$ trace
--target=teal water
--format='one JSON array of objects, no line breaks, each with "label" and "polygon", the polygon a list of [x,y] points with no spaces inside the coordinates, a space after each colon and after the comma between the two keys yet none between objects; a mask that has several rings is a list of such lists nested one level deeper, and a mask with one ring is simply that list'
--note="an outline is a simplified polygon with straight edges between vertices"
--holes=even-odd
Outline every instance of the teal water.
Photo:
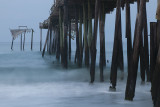
[{"label": "teal water", "polygon": [[[39,52],[39,44],[35,42],[34,46],[33,51],[30,51],[30,44],[27,42],[24,53],[20,51],[19,43],[14,43],[14,51],[10,51],[10,43],[0,43],[0,50],[1,48],[0,55],[0,107],[107,107],[149,107],[153,106],[150,93],[150,84],[146,83],[145,85],[141,85],[140,76],[138,76],[136,91],[136,95],[133,102],[125,101],[124,99],[126,83],[127,74],[126,70],[127,68],[126,63],[127,65],[126,54],[124,56],[125,68],[124,81],[120,80],[121,73],[122,72],[118,71],[118,77],[117,92],[111,92],[108,90],[110,85],[109,80],[110,68],[112,52],[112,44],[107,42],[106,47],[106,58],[110,61],[104,71],[105,82],[100,84],[99,80],[99,66],[98,68],[99,60],[99,53],[97,53],[96,80],[94,84],[92,85],[89,84],[90,79],[89,74],[89,69],[84,67],[79,69],[74,63],[74,50],[72,50],[72,62],[69,63],[69,67],[67,70],[62,68],[60,62],[57,62],[54,55],[53,56],[45,55],[44,59],[41,56],[41,52]],[[124,52],[126,53],[125,42],[124,44]]]}]

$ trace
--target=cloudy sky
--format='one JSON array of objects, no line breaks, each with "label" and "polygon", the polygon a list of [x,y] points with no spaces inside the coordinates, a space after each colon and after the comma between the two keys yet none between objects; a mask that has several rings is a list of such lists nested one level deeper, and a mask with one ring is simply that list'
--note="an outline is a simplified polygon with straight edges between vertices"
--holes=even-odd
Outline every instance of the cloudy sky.
[{"label": "cloudy sky", "polygon": [[[39,27],[39,23],[48,18],[51,6],[52,6],[53,0],[0,0],[0,38],[1,36],[0,42],[10,42],[12,38],[11,39],[11,34],[9,30],[10,29],[18,28],[19,25],[24,25],[29,27],[27,28],[32,28],[35,30],[34,37],[34,41],[39,42],[39,31],[40,33]],[[107,14],[106,17],[106,26],[105,31],[107,40],[109,41],[113,41],[114,36],[115,16],[115,11],[111,13],[113,14]],[[154,21],[156,21],[155,18],[156,9],[157,5],[157,1],[155,0],[150,0],[150,3],[147,4],[148,23],[148,27],[149,26],[149,22]],[[132,30],[132,34],[134,30],[134,29],[136,13],[137,10],[136,3],[133,5],[132,3],[131,8],[131,12]],[[122,11],[122,22],[123,36],[125,33],[125,11],[126,10]],[[44,29],[43,36],[43,41],[46,35],[46,31]],[[27,41],[30,41],[30,34],[26,34],[29,35],[26,37]],[[15,41],[19,42],[19,39]],[[123,38],[125,37],[124,35]]]},{"label": "cloudy sky", "polygon": [[[11,39],[11,34],[9,30],[10,29],[18,28],[18,26],[23,25],[28,26],[28,28],[32,28],[35,30],[34,39],[35,41],[39,41],[39,23],[48,18],[50,9],[53,2],[53,0],[0,0],[0,35],[1,37],[0,42],[10,42],[12,38]],[[27,34],[28,37],[25,38],[30,40],[30,35],[31,34]],[[18,41],[20,40],[15,40]]]}]

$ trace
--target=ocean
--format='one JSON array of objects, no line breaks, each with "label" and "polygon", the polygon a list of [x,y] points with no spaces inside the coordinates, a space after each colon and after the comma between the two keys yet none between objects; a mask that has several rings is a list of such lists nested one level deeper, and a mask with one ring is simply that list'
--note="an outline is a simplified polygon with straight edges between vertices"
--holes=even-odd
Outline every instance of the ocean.
[{"label": "ocean", "polygon": [[60,62],[56,61],[55,55],[50,56],[46,53],[43,59],[41,53],[39,50],[39,43],[34,43],[33,47],[33,51],[30,51],[30,43],[26,43],[25,47],[25,51],[20,51],[20,43],[14,43],[14,49],[12,52],[10,48],[11,43],[0,43],[0,107],[145,107],[153,107],[150,91],[151,87],[150,83],[146,83],[142,86],[141,83],[140,75],[138,74],[137,84],[135,96],[134,101],[130,102],[130,101],[124,101],[126,83],[127,75],[127,56],[126,43],[123,43],[124,47],[124,69],[125,67],[124,74],[124,80],[120,79],[122,73],[118,70],[117,92],[109,92],[110,81],[109,83],[110,70],[112,55],[112,50],[113,44],[109,42],[106,42],[106,58],[109,62],[104,70],[104,76],[105,82],[101,83],[99,80],[99,44],[97,47],[98,53],[97,51],[96,70],[96,79],[94,84],[89,84],[90,78],[89,69],[84,67],[78,68],[74,63],[75,48],[72,44],[73,51],[72,49],[72,59],[69,63],[69,69],[63,69]]}]

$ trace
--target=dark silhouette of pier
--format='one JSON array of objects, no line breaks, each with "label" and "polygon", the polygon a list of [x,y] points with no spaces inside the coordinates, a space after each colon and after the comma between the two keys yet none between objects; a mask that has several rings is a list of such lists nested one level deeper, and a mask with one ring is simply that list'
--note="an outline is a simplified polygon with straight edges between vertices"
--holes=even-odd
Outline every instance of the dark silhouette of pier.
[{"label": "dark silhouette of pier", "polygon": [[[148,33],[147,22],[147,18],[146,3],[149,0],[54,0],[54,4],[51,8],[51,13],[48,19],[41,23],[40,24],[40,29],[48,29],[46,39],[42,53],[42,56],[44,56],[46,48],[48,53],[51,54],[55,53],[57,60],[61,60],[61,63],[64,68],[68,68],[68,60],[71,60],[71,45],[72,33],[75,32],[76,41],[76,45],[75,62],[81,68],[84,61],[86,67],[90,67],[90,71],[91,83],[93,83],[95,78],[95,71],[96,55],[97,51],[96,47],[97,43],[97,36],[98,22],[99,24],[100,46],[100,81],[103,82],[103,69],[106,64],[105,51],[105,15],[111,13],[116,8],[116,15],[115,30],[114,39],[112,60],[110,78],[111,83],[110,90],[115,91],[116,89],[117,75],[117,71],[118,67],[123,73],[124,68],[123,55],[122,37],[121,8],[125,9],[126,15],[126,32],[125,36],[127,40],[127,47],[128,69],[128,75],[126,87],[125,99],[132,101],[135,95],[135,91],[137,75],[138,64],[140,60],[140,64],[141,78],[142,82],[148,81],[152,83],[151,93],[152,97],[155,107],[160,107],[160,67],[160,51],[159,46],[160,38],[159,40],[160,32],[160,21],[150,23],[150,58],[149,55]],[[137,2],[137,14],[135,26],[134,39],[132,44],[131,33],[131,27],[130,4]],[[42,50],[42,32],[41,34],[40,50]],[[91,22],[94,18],[94,23]],[[70,36],[68,41],[67,36]]]}]

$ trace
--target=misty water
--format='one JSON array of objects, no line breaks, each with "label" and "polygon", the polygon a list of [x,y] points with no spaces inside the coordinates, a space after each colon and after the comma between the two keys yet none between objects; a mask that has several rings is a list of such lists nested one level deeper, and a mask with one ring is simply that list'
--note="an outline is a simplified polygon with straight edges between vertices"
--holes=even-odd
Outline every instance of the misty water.
[{"label": "misty water", "polygon": [[1,51],[0,52],[0,107],[145,107],[151,107],[153,106],[151,98],[150,89],[150,83],[146,83],[142,86],[139,74],[138,75],[137,85],[136,90],[136,95],[133,102],[127,101],[124,100],[126,83],[127,75],[127,69],[126,46],[124,43],[124,63],[125,67],[124,80],[120,79],[122,73],[118,70],[117,92],[110,92],[109,89],[110,84],[109,81],[110,70],[112,51],[112,43],[106,43],[106,57],[109,61],[109,62],[104,70],[105,83],[100,83],[99,80],[99,66],[98,68],[99,60],[99,51],[97,54],[96,75],[96,79],[94,84],[89,84],[90,79],[89,74],[89,69],[84,67],[78,68],[74,63],[74,50],[72,53],[72,60],[69,64],[69,68],[67,70],[62,68],[60,62],[56,61],[55,57],[54,55],[50,56],[46,54],[44,58],[41,57],[41,53],[39,50],[39,44],[34,44],[34,50],[30,52],[30,44],[26,44],[24,52],[21,53],[19,43],[14,43],[14,51],[10,51],[10,43],[1,43],[0,46]]}]

